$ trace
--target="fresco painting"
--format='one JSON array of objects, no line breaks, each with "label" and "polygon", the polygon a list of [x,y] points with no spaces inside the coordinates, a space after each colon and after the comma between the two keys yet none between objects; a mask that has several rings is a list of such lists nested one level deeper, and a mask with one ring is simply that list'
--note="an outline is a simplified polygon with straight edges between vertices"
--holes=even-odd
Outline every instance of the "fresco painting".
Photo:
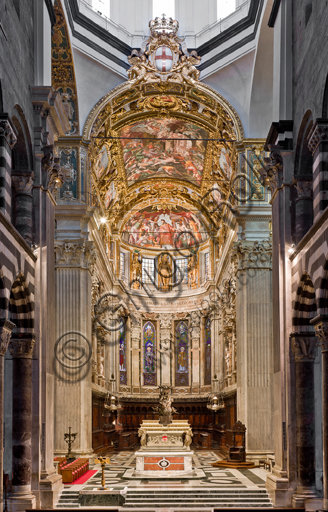
[{"label": "fresco painting", "polygon": [[207,233],[205,227],[196,214],[181,207],[177,207],[174,211],[161,209],[155,211],[151,206],[138,212],[134,213],[124,226],[122,234],[122,239],[131,245],[156,249],[182,249],[197,246],[207,240]]},{"label": "fresco painting", "polygon": [[100,178],[107,167],[109,163],[109,160],[106,146],[104,145],[101,149],[95,161],[94,167],[94,171],[98,179]]},{"label": "fresco painting", "polygon": [[[122,129],[119,136],[129,138],[133,140],[121,139],[123,155],[127,178],[129,185],[141,180],[152,177],[166,177],[190,181],[199,186],[202,178],[207,140],[199,140],[209,138],[208,132],[195,124],[181,120],[171,118],[167,119],[159,119],[155,118],[137,122]],[[159,140],[161,139],[174,139],[172,140]],[[153,138],[158,140],[148,140]]]}]

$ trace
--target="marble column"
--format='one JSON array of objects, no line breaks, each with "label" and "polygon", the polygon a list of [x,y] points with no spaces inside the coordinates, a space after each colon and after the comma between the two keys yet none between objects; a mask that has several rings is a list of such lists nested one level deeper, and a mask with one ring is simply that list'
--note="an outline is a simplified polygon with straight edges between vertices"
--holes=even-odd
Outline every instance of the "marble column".
[{"label": "marble column", "polygon": [[18,175],[12,176],[12,183],[15,190],[14,209],[14,221],[16,229],[23,237],[30,246],[33,240],[33,199],[32,192],[34,176],[34,172],[27,175]]},{"label": "marble column", "polygon": [[295,237],[296,245],[300,241],[312,225],[313,221],[313,203],[312,198],[313,194],[312,185],[312,179],[304,180],[298,179],[297,183],[295,187],[297,192],[297,198],[295,202],[295,212],[296,232]]},{"label": "marble column", "polygon": [[322,410],[323,412],[322,417],[323,439],[323,510],[328,511],[328,316],[319,316],[310,321],[314,326],[316,334],[319,340],[319,343],[321,347],[322,357]]},{"label": "marble column", "polygon": [[32,426],[32,355],[35,342],[33,334],[16,334],[11,340],[9,344],[9,348],[13,361],[13,432],[12,436],[13,452],[13,473],[11,506],[12,510],[23,510],[36,508],[36,501],[35,497],[31,492],[31,475],[32,471],[31,448]]},{"label": "marble column", "polygon": [[316,498],[315,489],[315,431],[314,382],[314,362],[316,350],[315,337],[310,333],[309,337],[306,333],[299,333],[291,336],[291,348],[294,355],[296,368],[295,377],[296,411],[296,436],[297,458],[297,487],[296,492],[293,496],[292,501],[294,508],[305,508],[305,499]]},{"label": "marble column", "polygon": [[7,351],[11,335],[15,325],[11,321],[5,319],[1,319],[0,322],[0,476],[1,474],[0,483],[0,510],[3,511],[3,477],[2,479],[3,471],[3,449],[4,451],[3,440],[4,435],[3,428],[3,413],[4,391],[4,357]]}]

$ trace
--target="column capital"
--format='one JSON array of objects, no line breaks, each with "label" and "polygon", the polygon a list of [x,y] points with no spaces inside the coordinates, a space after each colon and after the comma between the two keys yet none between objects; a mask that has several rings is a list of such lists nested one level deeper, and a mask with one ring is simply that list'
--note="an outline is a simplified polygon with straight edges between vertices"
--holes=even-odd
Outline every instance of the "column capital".
[{"label": "column capital", "polygon": [[13,175],[12,178],[12,183],[15,189],[16,194],[18,194],[31,195],[35,176],[33,172],[27,175]]},{"label": "column capital", "polygon": [[14,147],[17,141],[17,131],[9,117],[8,114],[2,113],[4,114],[0,114],[0,136],[4,136],[11,150]]},{"label": "column capital", "polygon": [[315,335],[311,333],[308,336],[308,333],[291,333],[291,349],[293,353],[296,362],[313,362],[316,356],[317,343],[317,339]]},{"label": "column capital", "polygon": [[10,340],[9,347],[10,352],[13,358],[19,358],[32,359],[33,351],[35,343],[34,334],[22,334],[20,335],[15,335],[15,337]]},{"label": "column capital", "polygon": [[234,243],[232,255],[238,257],[240,263],[238,267],[247,268],[271,268],[272,260],[272,241],[254,241],[241,240]]},{"label": "column capital", "polygon": [[297,192],[297,199],[312,199],[313,193],[313,183],[311,179],[307,178],[302,179],[295,177],[295,188]]},{"label": "column capital", "polygon": [[308,140],[308,146],[313,156],[316,151],[318,147],[321,142],[328,142],[328,120],[324,119],[317,119],[309,135]]},{"label": "column capital", "polygon": [[328,351],[328,316],[319,315],[311,320],[310,319],[310,323],[314,326],[316,337],[318,338],[319,344],[321,347],[322,351]]},{"label": "column capital", "polygon": [[92,241],[88,241],[84,239],[75,239],[69,240],[56,240],[55,245],[56,267],[75,267],[87,269],[91,269],[95,262],[97,257],[97,252]]},{"label": "column capital", "polygon": [[8,320],[4,320],[0,319],[0,356],[4,356],[6,354],[13,329],[17,326],[15,324]]}]

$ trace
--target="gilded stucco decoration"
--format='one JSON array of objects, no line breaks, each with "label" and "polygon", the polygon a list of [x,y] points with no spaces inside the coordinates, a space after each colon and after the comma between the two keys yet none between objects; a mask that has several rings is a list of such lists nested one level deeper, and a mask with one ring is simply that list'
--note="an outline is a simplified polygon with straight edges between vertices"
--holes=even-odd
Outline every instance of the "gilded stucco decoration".
[{"label": "gilded stucco decoration", "polygon": [[79,124],[78,107],[77,92],[73,59],[72,51],[69,36],[68,29],[65,18],[61,0],[55,0],[54,6],[56,17],[56,23],[53,28],[52,43],[52,85],[55,90],[59,92],[70,123],[71,129],[66,135],[74,135],[79,133]]},{"label": "gilded stucco decoration", "polygon": [[[131,65],[126,83],[119,85],[98,102],[88,117],[83,134],[84,140],[89,142],[89,159],[92,176],[93,194],[108,222],[108,229],[112,235],[122,236],[124,227],[131,217],[147,209],[150,216],[156,209],[169,217],[171,212],[179,208],[194,214],[200,211],[204,233],[214,233],[221,229],[222,220],[228,208],[234,208],[235,200],[231,195],[231,184],[236,174],[238,157],[235,147],[237,142],[243,140],[243,131],[240,119],[231,105],[218,93],[199,81],[200,76],[196,66],[200,63],[200,59],[195,52],[188,52],[183,39],[177,36],[178,22],[164,17],[150,21],[150,36],[143,44],[140,51],[134,50],[128,60]],[[147,238],[146,230],[142,235]]]}]

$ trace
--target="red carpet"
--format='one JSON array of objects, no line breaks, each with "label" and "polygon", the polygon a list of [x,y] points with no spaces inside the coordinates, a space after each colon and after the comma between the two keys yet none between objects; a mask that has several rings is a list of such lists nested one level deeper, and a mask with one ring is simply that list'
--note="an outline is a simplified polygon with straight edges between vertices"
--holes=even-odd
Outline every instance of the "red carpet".
[{"label": "red carpet", "polygon": [[98,470],[88,470],[86,473],[70,484],[69,485],[75,484],[79,484],[80,485],[84,483],[94,475],[97,471]]}]

